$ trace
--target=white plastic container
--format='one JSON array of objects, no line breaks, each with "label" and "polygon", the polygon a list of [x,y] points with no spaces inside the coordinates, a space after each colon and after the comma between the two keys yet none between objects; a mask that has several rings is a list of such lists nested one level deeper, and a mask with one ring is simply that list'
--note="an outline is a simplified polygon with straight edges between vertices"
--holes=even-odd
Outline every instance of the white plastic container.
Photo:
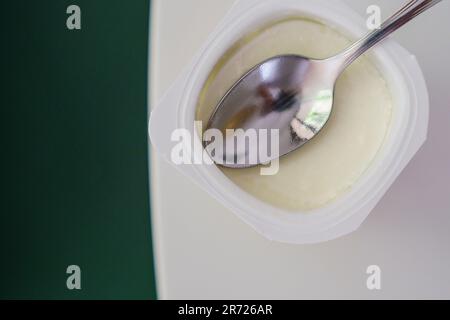
[{"label": "white plastic container", "polygon": [[[228,179],[217,166],[205,165],[174,165],[180,170],[243,220],[267,238],[276,241],[299,244],[323,242],[348,234],[358,228],[425,141],[428,127],[429,111],[429,101],[425,82],[419,66],[414,56],[389,38],[372,50],[372,58],[386,80],[393,95],[395,108],[393,118],[386,141],[370,167],[349,191],[328,205],[305,214],[299,212],[293,213],[271,206],[243,191]],[[341,1],[313,0],[239,0],[209,38],[188,67],[181,74],[152,112],[149,127],[150,138],[157,152],[170,162],[170,155],[174,144],[171,140],[171,133],[178,128],[187,128],[200,144],[201,139],[193,126],[198,97],[206,79],[216,63],[227,49],[244,35],[271,21],[293,15],[308,16],[324,22],[340,31],[344,34],[355,39],[362,37],[367,31],[364,20]]]}]

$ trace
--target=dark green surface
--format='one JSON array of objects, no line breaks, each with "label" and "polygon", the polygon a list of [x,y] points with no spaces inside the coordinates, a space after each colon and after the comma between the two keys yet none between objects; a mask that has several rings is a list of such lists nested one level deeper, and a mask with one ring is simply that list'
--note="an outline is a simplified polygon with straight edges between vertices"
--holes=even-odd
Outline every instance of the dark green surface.
[{"label": "dark green surface", "polygon": [[[150,222],[147,146],[147,107],[146,103],[149,1],[143,0],[54,0],[28,1],[1,1],[1,127],[2,143],[0,221],[1,244],[0,298],[101,299],[133,298],[142,299],[155,299]],[[82,291],[69,291],[66,287],[66,267],[73,263],[82,268]],[[66,7],[71,4],[80,5],[82,12],[82,31],[69,31],[66,27]]]}]

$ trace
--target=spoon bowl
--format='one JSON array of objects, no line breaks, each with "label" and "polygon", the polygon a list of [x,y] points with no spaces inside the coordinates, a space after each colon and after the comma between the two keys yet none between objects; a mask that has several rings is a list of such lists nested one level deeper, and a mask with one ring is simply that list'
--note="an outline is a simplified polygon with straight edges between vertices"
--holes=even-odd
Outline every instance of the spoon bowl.
[{"label": "spoon bowl", "polygon": [[[316,60],[294,55],[283,55],[274,57],[254,67],[233,86],[217,106],[210,119],[207,127],[218,129],[225,135],[227,130],[241,129],[247,133],[251,130],[255,130],[256,135],[260,140],[262,131],[269,136],[270,130],[277,130],[279,148],[285,155],[297,149],[310,140],[324,127],[330,116],[333,104],[333,92],[336,79],[336,72],[323,73],[330,69],[331,61],[322,60]],[[251,163],[249,158],[252,151],[250,147],[241,149],[227,147],[230,141],[229,136],[224,143],[223,152],[216,152],[211,156],[215,162],[231,168],[246,167],[261,163],[261,155],[257,153],[256,163]],[[264,146],[258,143],[258,151],[269,150],[273,142],[269,138]],[[265,161],[270,161],[280,157],[275,153],[264,153]]]}]

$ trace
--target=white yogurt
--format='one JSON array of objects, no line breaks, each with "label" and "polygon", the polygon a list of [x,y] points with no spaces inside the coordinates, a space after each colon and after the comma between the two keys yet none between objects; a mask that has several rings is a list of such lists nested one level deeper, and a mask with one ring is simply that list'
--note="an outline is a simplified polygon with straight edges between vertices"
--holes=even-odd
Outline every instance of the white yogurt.
[{"label": "white yogurt", "polygon": [[[267,203],[289,211],[303,212],[323,207],[348,191],[369,167],[383,144],[392,118],[393,100],[386,82],[375,66],[368,57],[362,57],[352,64],[337,82],[333,113],[326,127],[317,137],[300,149],[281,159],[279,173],[274,176],[260,176],[260,168],[240,169],[223,169],[223,173],[243,190]],[[269,25],[245,37],[230,49],[216,65],[205,84],[199,99],[196,118],[206,123],[216,105],[230,87],[249,69],[262,61],[279,54],[296,54],[317,58],[324,58],[334,55],[352,43],[337,31],[325,25],[307,18],[293,17]]]}]

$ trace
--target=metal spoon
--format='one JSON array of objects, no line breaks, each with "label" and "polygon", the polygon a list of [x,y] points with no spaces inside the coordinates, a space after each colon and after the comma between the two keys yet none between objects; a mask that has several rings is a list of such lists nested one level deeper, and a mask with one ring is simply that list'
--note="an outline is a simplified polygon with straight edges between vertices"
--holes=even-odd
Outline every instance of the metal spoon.
[{"label": "metal spoon", "polygon": [[[215,163],[232,168],[245,168],[268,162],[298,149],[317,135],[323,128],[327,122],[332,111],[335,83],[343,71],[355,60],[364,53],[393,32],[420,14],[443,0],[411,0],[396,13],[382,24],[381,28],[373,31],[341,53],[328,59],[318,60],[295,55],[284,55],[274,57],[254,67],[235,84],[222,99],[213,113],[207,125],[207,129],[219,129],[223,134],[228,129],[255,129],[260,132],[273,129],[279,129],[279,152],[271,155],[267,153],[265,158],[259,157],[262,149],[270,150],[271,145],[270,138],[266,146],[245,144],[245,148],[236,146],[236,139],[232,144],[229,139],[224,142],[221,150],[207,150],[211,142],[205,142],[204,146]],[[258,148],[257,157],[250,159],[251,148]]]}]

